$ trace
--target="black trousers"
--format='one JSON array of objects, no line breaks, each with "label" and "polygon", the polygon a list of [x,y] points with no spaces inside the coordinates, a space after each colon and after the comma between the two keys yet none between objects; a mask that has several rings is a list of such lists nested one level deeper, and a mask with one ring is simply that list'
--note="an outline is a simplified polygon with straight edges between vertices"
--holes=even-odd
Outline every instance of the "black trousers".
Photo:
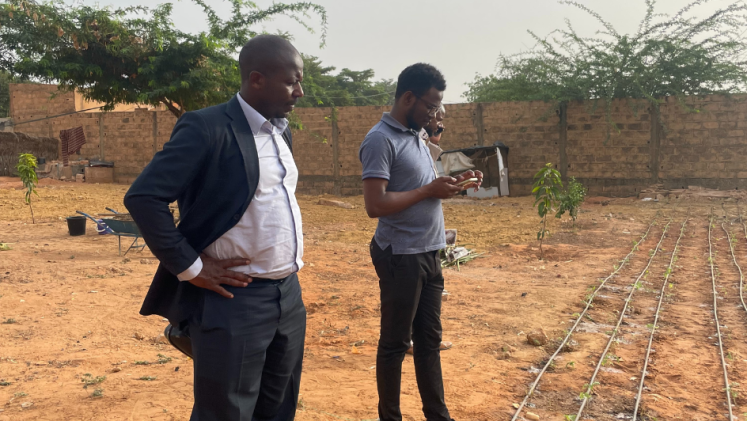
[{"label": "black trousers", "polygon": [[194,389],[195,401],[190,421],[290,421],[294,419],[298,398],[301,374],[306,324],[306,313],[297,276],[294,274],[280,281],[256,280],[244,288],[225,287],[235,296],[231,300],[211,291],[205,292],[202,308],[189,324],[194,356]]},{"label": "black trousers", "polygon": [[428,421],[447,421],[451,419],[445,403],[440,357],[440,345],[442,334],[440,315],[444,283],[437,251],[408,255],[393,255],[390,247],[383,251],[372,238],[370,250],[373,263],[379,279],[381,295],[381,332],[377,354],[376,376],[379,399],[378,413],[381,421],[401,421],[400,398],[402,363],[412,338],[416,378],[423,406],[423,413]]}]

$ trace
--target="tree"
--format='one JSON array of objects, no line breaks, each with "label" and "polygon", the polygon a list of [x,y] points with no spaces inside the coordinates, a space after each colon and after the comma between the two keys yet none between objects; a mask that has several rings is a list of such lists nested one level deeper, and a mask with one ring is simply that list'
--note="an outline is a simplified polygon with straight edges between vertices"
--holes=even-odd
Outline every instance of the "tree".
[{"label": "tree", "polygon": [[541,223],[540,229],[537,233],[537,237],[540,247],[540,260],[543,260],[543,242],[547,233],[549,233],[547,226],[547,216],[559,202],[562,187],[562,182],[560,173],[554,169],[552,163],[548,163],[535,174],[532,193],[536,196],[534,206],[537,206],[538,214],[541,219]]},{"label": "tree", "polygon": [[235,55],[246,41],[258,33],[252,27],[280,15],[290,16],[311,32],[305,20],[308,13],[315,13],[321,18],[322,44],[326,34],[326,12],[323,7],[307,1],[288,4],[276,3],[263,10],[248,0],[228,0],[232,6],[231,16],[225,21],[203,0],[191,0],[202,7],[209,25],[209,31],[193,34],[176,30],[171,19],[172,4],[161,4],[151,9],[144,7],[132,7],[116,9],[67,4],[60,0],[37,2],[33,0],[9,0],[0,6],[0,68],[22,78],[57,82],[62,90],[78,90],[86,99],[105,103],[104,110],[110,110],[117,104],[128,103],[163,104],[177,117],[186,112],[226,101],[240,89],[240,76]]},{"label": "tree", "polygon": [[302,54],[304,62],[304,80],[302,84],[305,96],[299,100],[297,107],[365,106],[370,105],[388,105],[393,104],[394,91],[396,87],[395,81],[384,79],[376,82],[372,81],[375,72],[371,69],[360,71],[355,71],[345,68],[336,74],[332,74],[337,68],[330,66],[324,66],[318,58],[310,55]]},{"label": "tree", "polygon": [[635,34],[621,34],[596,12],[575,1],[563,0],[559,2],[584,10],[603,26],[594,37],[581,37],[566,19],[566,28],[554,31],[543,39],[529,31],[537,43],[534,49],[520,54],[500,56],[496,74],[485,76],[477,75],[464,94],[465,98],[473,102],[529,100],[542,100],[558,103],[576,100],[600,100],[606,105],[609,125],[614,125],[609,119],[611,101],[616,98],[626,98],[646,101],[657,107],[660,97],[673,96],[682,99],[685,95],[729,94],[744,91],[747,80],[747,44],[744,37],[747,20],[747,6],[741,1],[737,1],[703,18],[695,18],[690,15],[709,0],[692,0],[672,16],[655,13],[656,0],[646,0],[646,13]]},{"label": "tree", "polygon": [[35,225],[33,210],[31,203],[31,194],[39,195],[36,191],[36,186],[38,182],[38,177],[36,173],[37,163],[36,157],[33,154],[23,153],[19,155],[19,161],[16,167],[16,170],[26,190],[25,195],[25,203],[30,206],[32,221]]},{"label": "tree", "polygon": [[561,192],[558,197],[559,207],[555,217],[560,219],[563,214],[567,212],[572,219],[574,227],[582,203],[584,202],[586,194],[586,188],[580,183],[576,181],[575,177],[570,177],[567,188]]},{"label": "tree", "polygon": [[15,83],[20,82],[20,80],[17,80],[14,76],[9,73],[5,71],[0,70],[0,118],[9,117],[10,113],[10,102],[9,83]]}]

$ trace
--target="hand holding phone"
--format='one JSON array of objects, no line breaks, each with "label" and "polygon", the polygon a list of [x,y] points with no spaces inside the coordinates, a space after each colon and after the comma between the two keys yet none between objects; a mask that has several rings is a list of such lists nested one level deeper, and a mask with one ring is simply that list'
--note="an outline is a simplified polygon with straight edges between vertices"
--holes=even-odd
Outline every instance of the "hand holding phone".
[{"label": "hand holding phone", "polygon": [[470,179],[466,179],[456,184],[457,186],[462,187],[472,183],[474,183],[478,181],[478,178],[468,178]]}]

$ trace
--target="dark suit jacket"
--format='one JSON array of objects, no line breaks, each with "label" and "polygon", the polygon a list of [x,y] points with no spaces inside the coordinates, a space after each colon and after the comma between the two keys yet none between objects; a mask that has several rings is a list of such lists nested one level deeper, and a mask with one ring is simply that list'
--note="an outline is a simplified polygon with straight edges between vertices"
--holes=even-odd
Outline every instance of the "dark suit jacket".
[{"label": "dark suit jacket", "polygon": [[[235,225],[239,221],[254,196],[258,183],[260,171],[255,139],[238,100],[236,96],[227,103],[183,114],[175,126],[170,139],[131,186],[125,197],[124,202],[141,232],[145,241],[160,263],[140,312],[144,315],[159,314],[175,325],[189,318],[198,306],[204,290],[187,282],[179,281],[176,275],[189,268],[203,250]],[[175,201],[179,202],[180,222],[177,228],[168,206]],[[289,129],[283,135],[291,151],[293,146]]]}]

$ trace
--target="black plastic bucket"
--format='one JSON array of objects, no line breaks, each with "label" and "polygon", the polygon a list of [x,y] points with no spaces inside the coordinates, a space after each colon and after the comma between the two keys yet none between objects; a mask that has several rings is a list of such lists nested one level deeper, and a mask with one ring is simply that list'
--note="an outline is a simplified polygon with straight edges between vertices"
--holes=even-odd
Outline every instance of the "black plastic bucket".
[{"label": "black plastic bucket", "polygon": [[69,232],[71,236],[76,236],[85,235],[86,229],[86,217],[82,216],[70,216],[72,217],[67,217],[67,221]]}]

